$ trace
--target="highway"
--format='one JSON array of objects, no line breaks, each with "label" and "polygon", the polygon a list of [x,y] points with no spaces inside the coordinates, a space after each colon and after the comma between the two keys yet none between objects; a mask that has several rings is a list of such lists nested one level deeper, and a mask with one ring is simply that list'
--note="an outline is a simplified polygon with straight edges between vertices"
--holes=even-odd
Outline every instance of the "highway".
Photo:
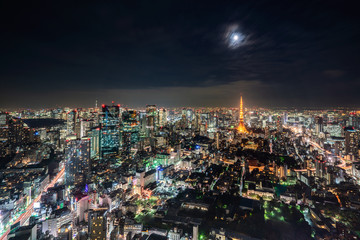
[{"label": "highway", "polygon": [[212,182],[211,186],[210,187],[212,191],[214,187],[223,174],[223,172],[222,172],[217,179],[216,179]]},{"label": "highway", "polygon": [[46,192],[48,189],[49,188],[53,187],[58,180],[62,177],[63,177],[65,172],[65,168],[61,169],[54,179],[46,186],[44,190],[40,192],[38,196],[31,202],[25,210],[25,212],[21,214],[18,218],[14,220],[10,220],[10,223],[9,223],[7,228],[6,231],[0,231],[3,233],[1,237],[0,236],[0,240],[4,240],[7,239],[7,235],[10,233],[10,229],[11,225],[15,224],[20,221],[20,224],[22,224],[27,221],[30,217],[33,211],[34,203],[40,201],[42,193]]},{"label": "highway", "polygon": [[[342,157],[338,155],[337,154],[337,158],[342,162],[336,166],[345,170],[347,170],[351,168],[351,166],[346,166],[346,160]],[[326,150],[323,148],[317,143],[313,141],[309,140],[308,143],[314,147],[321,150],[322,151],[327,153],[328,154],[333,154],[330,151]],[[299,135],[300,134],[298,129],[295,127],[287,127],[283,126],[286,128],[290,129],[295,135]],[[310,137],[309,138],[310,140]]]},{"label": "highway", "polygon": [[[337,155],[338,159],[342,162],[336,166],[340,168],[341,168],[345,170],[352,168],[350,167],[352,166],[346,166],[346,160],[340,156],[338,156]],[[309,142],[312,146],[317,148],[329,154],[333,154],[330,151],[326,150],[323,148],[318,144],[312,141],[309,141]]]}]

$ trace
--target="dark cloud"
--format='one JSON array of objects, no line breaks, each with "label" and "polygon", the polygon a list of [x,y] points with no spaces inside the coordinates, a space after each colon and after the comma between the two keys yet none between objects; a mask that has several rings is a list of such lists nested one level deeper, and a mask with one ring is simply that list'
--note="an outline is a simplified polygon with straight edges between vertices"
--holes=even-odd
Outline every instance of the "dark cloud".
[{"label": "dark cloud", "polygon": [[336,69],[334,70],[326,70],[323,72],[325,76],[332,78],[337,78],[342,76],[346,73],[345,72],[341,70],[336,70]]},{"label": "dark cloud", "polygon": [[[74,105],[91,106],[96,98],[106,101],[113,99],[135,105],[155,102],[160,105],[169,106],[232,105],[239,96],[228,97],[230,93],[238,96],[241,92],[248,97],[248,102],[260,106],[274,105],[289,106],[333,106],[340,105],[355,106],[360,99],[358,82],[360,71],[357,65],[360,59],[360,18],[354,6],[336,1],[228,1],[223,3],[218,1],[115,1],[111,3],[87,3],[59,1],[30,2],[25,0],[23,4],[12,1],[2,1],[0,8],[0,29],[3,35],[0,39],[0,75],[2,90],[0,106],[25,106]],[[225,36],[234,26],[246,39],[239,47],[229,48]],[[225,86],[232,88],[232,92],[220,91]],[[239,82],[252,84],[250,89]]]}]

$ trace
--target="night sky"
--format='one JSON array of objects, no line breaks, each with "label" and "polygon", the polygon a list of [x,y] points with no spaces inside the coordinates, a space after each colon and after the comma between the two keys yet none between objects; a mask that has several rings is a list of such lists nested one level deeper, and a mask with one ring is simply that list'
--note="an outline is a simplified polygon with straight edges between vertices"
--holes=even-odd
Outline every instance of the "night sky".
[{"label": "night sky", "polygon": [[59,106],[82,107],[94,106],[96,98],[100,104],[114,102],[136,107],[151,104],[168,107],[187,106],[236,106],[242,93],[246,106],[277,107],[330,107],[339,106],[360,107],[360,16],[358,8],[350,1],[204,1],[152,1],[115,1],[111,3],[89,1],[47,1],[0,1],[0,76],[1,82],[0,107],[48,107]]}]

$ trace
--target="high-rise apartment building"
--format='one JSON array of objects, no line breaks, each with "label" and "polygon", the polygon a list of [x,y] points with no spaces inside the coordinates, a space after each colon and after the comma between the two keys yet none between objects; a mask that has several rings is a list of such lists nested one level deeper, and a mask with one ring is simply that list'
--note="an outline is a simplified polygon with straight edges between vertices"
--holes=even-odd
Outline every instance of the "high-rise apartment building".
[{"label": "high-rise apartment building", "polygon": [[67,185],[81,185],[85,184],[89,177],[90,173],[90,138],[74,139],[67,139],[67,144],[65,152],[66,159],[65,166],[65,180]]},{"label": "high-rise apartment building", "polygon": [[359,144],[359,131],[354,129],[353,127],[347,127],[344,129],[345,135],[345,154],[348,155],[358,156]]}]

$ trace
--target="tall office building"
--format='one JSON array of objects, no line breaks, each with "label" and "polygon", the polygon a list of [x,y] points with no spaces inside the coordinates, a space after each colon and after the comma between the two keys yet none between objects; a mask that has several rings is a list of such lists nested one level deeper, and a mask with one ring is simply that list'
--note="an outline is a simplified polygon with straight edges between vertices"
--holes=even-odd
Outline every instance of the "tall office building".
[{"label": "tall office building", "polygon": [[198,111],[196,111],[195,116],[195,121],[194,126],[195,124],[195,130],[197,133],[200,129],[201,123],[201,113],[198,109]]},{"label": "tall office building", "polygon": [[65,180],[67,185],[82,185],[86,183],[89,177],[90,173],[90,138],[83,138],[81,139],[68,139],[66,148],[65,153],[66,158],[65,167]]},{"label": "tall office building", "polygon": [[348,126],[351,126],[355,128],[356,129],[360,128],[359,127],[359,123],[358,118],[356,112],[351,112],[349,116]]},{"label": "tall office building", "polygon": [[147,137],[153,137],[156,125],[157,111],[157,109],[155,105],[147,105],[146,108],[146,119],[147,119],[146,123],[147,133]]},{"label": "tall office building", "polygon": [[354,129],[353,127],[347,127],[344,129],[345,135],[345,154],[348,155],[358,156],[359,144],[359,131]]},{"label": "tall office building", "polygon": [[9,130],[8,126],[9,114],[7,113],[0,113],[0,157],[3,157],[7,155],[8,153],[8,147],[7,149],[8,143]]},{"label": "tall office building", "polygon": [[95,122],[91,119],[81,119],[79,126],[80,124],[80,133],[79,137],[81,138],[85,136],[87,136],[87,132],[93,127],[95,126]]},{"label": "tall office building", "polygon": [[136,114],[138,115],[139,125],[139,132],[140,138],[145,138],[147,133],[146,122],[147,121],[146,116],[146,111],[140,111]]},{"label": "tall office building", "polygon": [[101,130],[100,137],[100,153],[102,157],[109,154],[118,154],[120,145],[120,106],[118,105],[109,106],[105,105],[102,105],[102,112],[100,116],[100,126]]},{"label": "tall office building", "polygon": [[317,177],[322,178],[325,176],[326,172],[326,164],[324,160],[316,159],[315,162],[315,171],[316,169],[315,173]]},{"label": "tall office building", "polygon": [[99,156],[100,152],[100,132],[101,132],[99,127],[95,127],[97,128],[93,128],[87,132],[88,139],[89,137],[90,139],[90,155],[91,159],[92,159]]},{"label": "tall office building", "polygon": [[270,130],[269,126],[267,126],[265,127],[265,131],[264,135],[265,139],[269,139],[270,137]]},{"label": "tall office building", "polygon": [[131,150],[132,145],[137,143],[138,141],[139,143],[139,127],[138,114],[136,110],[128,110],[122,113],[122,130],[121,128],[122,135],[122,142],[121,140],[123,152],[126,154],[129,154]]},{"label": "tall office building", "polygon": [[286,112],[284,112],[283,119],[283,124],[286,125],[288,120],[288,113]]},{"label": "tall office building", "polygon": [[319,116],[316,116],[315,119],[315,134],[318,135],[319,133],[324,131],[323,126],[323,118]]},{"label": "tall office building", "polygon": [[276,121],[276,125],[277,131],[282,132],[283,130],[283,124],[282,117],[281,116],[277,116]]},{"label": "tall office building", "polygon": [[12,152],[16,151],[16,147],[22,146],[29,143],[30,139],[30,134],[31,134],[35,133],[28,128],[25,128],[24,125],[23,121],[19,118],[12,118],[10,117],[8,121],[8,126],[7,124],[8,129],[7,134],[7,139],[9,146],[9,148]]},{"label": "tall office building", "polygon": [[352,165],[351,173],[354,178],[355,178],[358,183],[360,183],[360,162],[353,162]]},{"label": "tall office building", "polygon": [[192,121],[194,117],[194,113],[192,109],[187,109],[186,112],[186,118],[190,121]]},{"label": "tall office building", "polygon": [[167,121],[167,113],[166,109],[162,108],[159,109],[158,118],[158,126],[160,127],[164,127],[166,125]]},{"label": "tall office building", "polygon": [[70,135],[75,135],[78,137],[80,137],[80,121],[78,112],[75,108],[75,110],[68,112],[66,116],[67,130],[67,134]]},{"label": "tall office building", "polygon": [[89,211],[88,220],[88,224],[89,239],[92,240],[102,240],[107,239],[106,236],[106,218],[105,214],[107,210],[108,209],[99,208],[101,209],[92,209]]},{"label": "tall office building", "polygon": [[0,112],[0,127],[2,127],[7,126],[9,118],[9,114],[5,112]]},{"label": "tall office building", "polygon": [[9,155],[19,150],[18,148],[30,143],[37,141],[34,135],[35,133],[33,129],[28,128],[20,118],[12,118],[9,114],[5,113],[0,113],[0,156],[4,156]]}]

